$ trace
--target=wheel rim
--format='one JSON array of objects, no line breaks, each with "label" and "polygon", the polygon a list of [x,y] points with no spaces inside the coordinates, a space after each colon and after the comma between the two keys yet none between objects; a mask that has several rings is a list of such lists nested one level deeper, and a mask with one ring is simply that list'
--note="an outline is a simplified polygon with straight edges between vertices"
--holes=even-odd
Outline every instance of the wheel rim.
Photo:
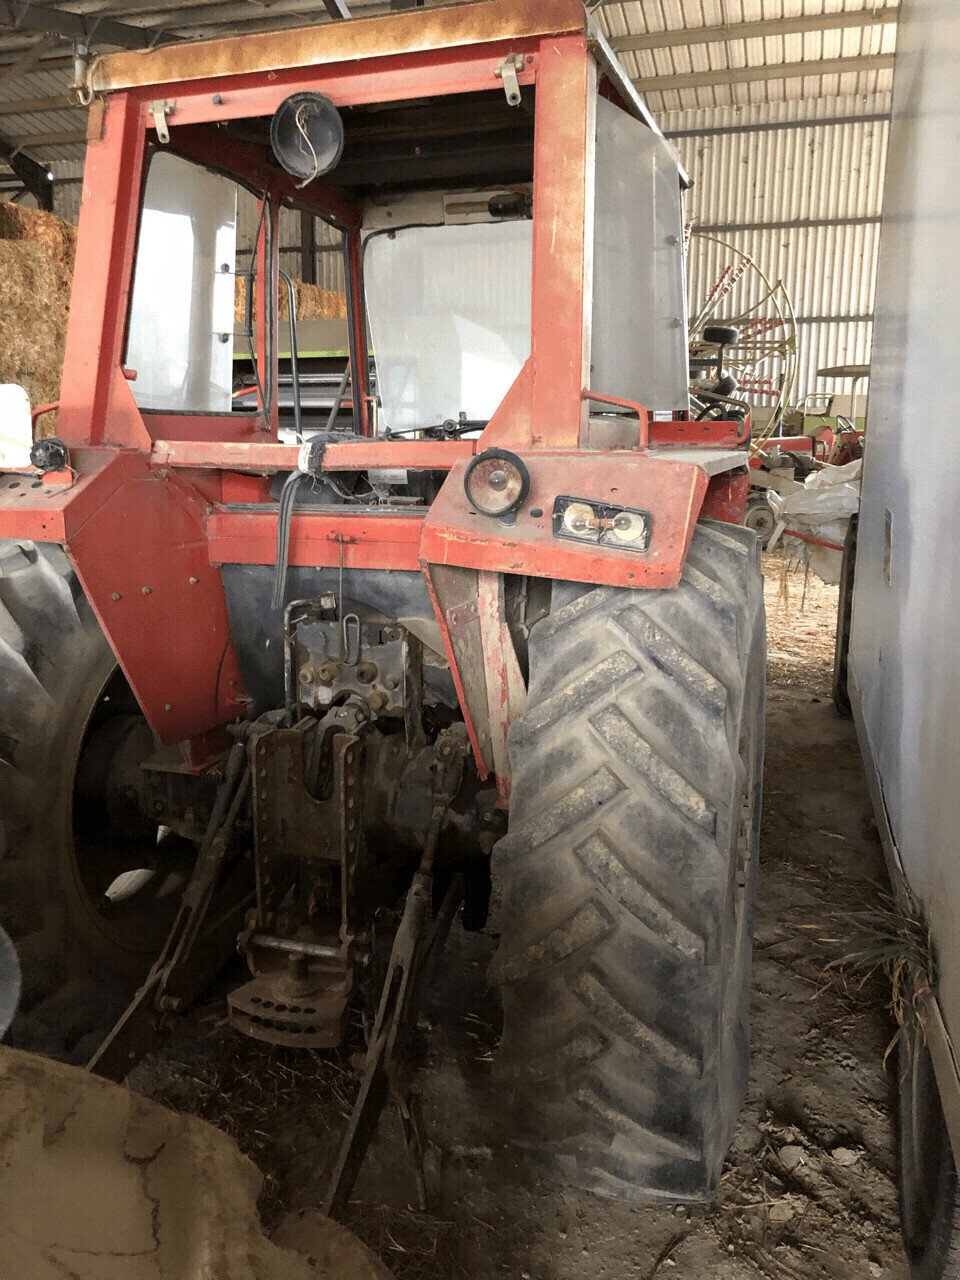
[{"label": "wheel rim", "polygon": [[113,668],[85,717],[71,772],[69,851],[77,895],[85,915],[106,943],[130,952],[148,954],[156,950],[169,928],[195,854],[193,845],[168,831],[155,819],[136,813],[132,795],[129,812],[118,812],[117,794],[124,791],[113,783],[109,799],[110,773],[116,768],[117,752],[136,753],[137,744],[145,745],[144,757],[152,745],[152,736],[119,668]]},{"label": "wheel rim", "polygon": [[744,519],[745,526],[753,530],[764,543],[772,536],[775,526],[774,514],[766,504],[755,503],[747,509]]}]

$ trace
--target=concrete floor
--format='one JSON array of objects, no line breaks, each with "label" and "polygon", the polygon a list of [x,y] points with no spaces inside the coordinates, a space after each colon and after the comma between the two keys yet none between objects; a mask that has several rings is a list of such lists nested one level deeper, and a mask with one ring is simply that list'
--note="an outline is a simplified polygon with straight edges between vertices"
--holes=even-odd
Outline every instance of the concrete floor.
[{"label": "concrete floor", "polygon": [[[430,1145],[427,1166],[430,1212],[411,1209],[413,1183],[394,1115],[385,1115],[350,1209],[349,1222],[402,1280],[492,1280],[497,1277],[537,1280],[742,1280],[764,1277],[907,1280],[896,1216],[893,1061],[883,1059],[893,1037],[882,979],[844,986],[825,968],[851,924],[844,916],[876,901],[884,873],[852,726],[836,717],[828,696],[836,591],[770,557],[766,566],[770,648],[766,787],[753,985],[753,1057],[748,1095],[716,1205],[701,1209],[637,1206],[597,1199],[541,1180],[508,1144],[490,1064],[499,1018],[498,1001],[484,977],[496,940],[496,918],[481,936],[455,931],[427,1017],[425,1066],[419,1082]],[[274,1051],[239,1040],[212,1013],[195,1019],[140,1066],[131,1083],[142,1091],[204,1116],[231,1132],[267,1175],[260,1208],[269,1227],[297,1208],[317,1203],[355,1085],[354,1064],[345,1058]]]}]

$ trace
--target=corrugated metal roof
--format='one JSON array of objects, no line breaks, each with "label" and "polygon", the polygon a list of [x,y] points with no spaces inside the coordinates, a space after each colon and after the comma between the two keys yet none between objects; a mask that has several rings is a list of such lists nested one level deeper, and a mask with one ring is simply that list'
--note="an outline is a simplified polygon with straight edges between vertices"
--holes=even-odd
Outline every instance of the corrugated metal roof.
[{"label": "corrugated metal roof", "polygon": [[[818,72],[817,63],[892,55],[895,50],[895,21],[881,22],[876,16],[895,19],[897,8],[887,0],[763,0],[631,0],[627,3],[601,5],[602,20],[615,43],[627,37],[660,33],[683,35],[702,29],[706,38],[698,43],[665,43],[662,47],[620,53],[626,67],[647,94],[650,106],[657,112],[691,108],[767,103],[792,99],[888,92],[891,87],[891,70],[852,70],[825,75]],[[805,63],[804,74],[753,81],[744,75],[740,83],[691,85],[662,90],[653,87],[661,78],[777,68]],[[865,25],[779,34],[775,24],[798,18],[814,19],[837,12],[847,15],[864,14]],[[756,23],[766,23],[769,33],[744,38],[737,28]],[[711,39],[720,27],[729,29],[729,38]]]},{"label": "corrugated metal roof", "polygon": [[[738,261],[738,254],[749,255],[773,281],[783,280],[798,316],[799,391],[801,395],[827,387],[815,374],[818,367],[865,361],[869,354],[890,100],[882,95],[856,99],[820,99],[809,122],[804,104],[785,102],[744,109],[724,108],[663,114],[660,121],[668,134],[682,134],[674,142],[695,184],[687,196],[687,218],[725,244],[695,239],[690,259],[691,310],[705,297],[727,263]],[[762,292],[760,278],[749,272],[728,304],[732,315],[757,301]]]},{"label": "corrugated metal roof", "polygon": [[[784,278],[801,318],[801,388],[818,389],[814,371],[819,365],[865,359],[869,343],[871,314],[896,25],[897,0],[593,0],[591,6],[624,63],[678,148],[696,183],[687,200],[691,219],[754,256],[772,276]],[[65,217],[77,217],[84,113],[63,101],[69,79],[68,43],[0,28],[0,134],[52,169],[57,179],[56,206]],[[317,0],[274,0],[268,5],[226,3],[222,0],[68,0],[61,8],[197,38],[317,22]],[[721,249],[708,247],[691,264],[691,290],[706,290],[721,263]],[[319,255],[324,278],[333,284],[340,269],[334,255]],[[387,8],[380,0],[351,0],[352,11],[370,13]],[[292,214],[283,224],[283,246],[295,244],[299,225]],[[0,181],[9,199],[12,178]]]},{"label": "corrugated metal roof", "polygon": [[[656,47],[623,47],[620,55],[629,75],[635,79],[656,113],[724,107],[745,108],[799,100],[813,106],[824,97],[855,98],[889,92],[896,31],[896,0],[626,0],[620,4],[595,0],[591,7],[615,46],[656,42]],[[0,134],[40,160],[81,158],[83,112],[56,107],[69,82],[69,41],[0,26]],[[269,5],[228,3],[223,0],[113,0],[66,0],[60,11],[118,21],[187,40],[317,22],[323,10],[314,0],[273,0]],[[352,0],[351,11],[366,14],[387,9],[383,0]],[[5,115],[16,101],[47,106]]]}]

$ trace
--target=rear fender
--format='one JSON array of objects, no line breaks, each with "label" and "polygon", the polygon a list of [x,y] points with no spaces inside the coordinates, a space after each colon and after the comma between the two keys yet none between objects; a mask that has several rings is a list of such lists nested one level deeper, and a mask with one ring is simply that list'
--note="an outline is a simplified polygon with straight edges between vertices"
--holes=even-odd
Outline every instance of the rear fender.
[{"label": "rear fender", "polygon": [[[450,472],[425,521],[420,542],[420,562],[426,577],[481,774],[496,773],[502,804],[509,799],[509,765],[505,747],[509,725],[522,708],[526,693],[503,606],[503,579],[511,574],[636,589],[668,589],[678,586],[697,520],[703,515],[737,524],[742,517],[749,489],[745,450],[667,446],[656,450],[530,450],[517,453],[530,473],[530,491],[521,508],[507,521],[481,514],[470,503],[463,488],[467,462],[459,462]],[[647,550],[633,551],[558,538],[553,529],[553,510],[557,497],[575,497],[649,512],[651,534]]]}]

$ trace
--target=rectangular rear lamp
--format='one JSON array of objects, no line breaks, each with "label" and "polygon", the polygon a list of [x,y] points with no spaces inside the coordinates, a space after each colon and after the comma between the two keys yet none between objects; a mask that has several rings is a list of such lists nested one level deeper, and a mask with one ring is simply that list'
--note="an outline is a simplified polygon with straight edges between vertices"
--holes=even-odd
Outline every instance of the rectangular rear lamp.
[{"label": "rectangular rear lamp", "polygon": [[651,514],[647,511],[570,496],[557,496],[553,510],[553,533],[558,537],[629,551],[642,552],[649,548],[651,533]]}]

